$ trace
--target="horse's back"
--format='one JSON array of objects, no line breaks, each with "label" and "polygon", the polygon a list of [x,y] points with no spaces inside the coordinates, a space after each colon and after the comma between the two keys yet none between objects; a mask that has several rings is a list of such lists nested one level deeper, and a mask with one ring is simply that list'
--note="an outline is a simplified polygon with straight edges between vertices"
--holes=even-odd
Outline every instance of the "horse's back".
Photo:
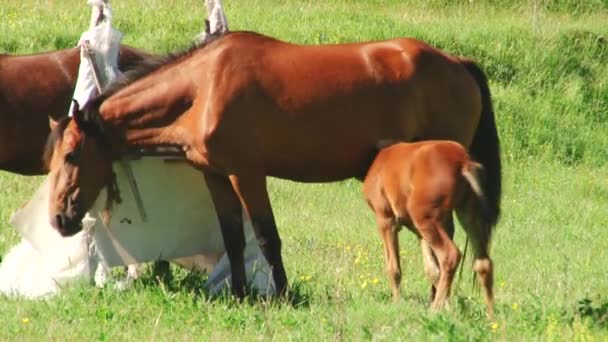
[{"label": "horse's back", "polygon": [[235,32],[223,38],[216,44],[222,47],[215,49],[224,51],[229,50],[234,58],[216,60],[232,68],[234,63],[240,63],[240,70],[248,71],[270,91],[289,93],[304,88],[308,91],[325,92],[339,84],[346,91],[355,88],[379,86],[386,86],[387,83],[404,85],[409,82],[419,84],[421,78],[426,78],[427,82],[434,83],[428,77],[435,73],[443,79],[446,73],[454,78],[469,74],[457,58],[453,57],[421,41],[410,38],[405,38],[359,43],[316,45],[305,45],[293,44],[251,32]]},{"label": "horse's back", "polygon": [[233,32],[215,42],[215,63],[249,74],[262,84],[266,91],[277,94],[287,94],[304,88],[309,92],[325,92],[337,86],[341,86],[343,92],[357,88],[379,86],[386,87],[387,83],[394,85],[403,85],[409,82],[420,86],[420,78],[424,78],[429,83],[435,83],[428,77],[435,73],[445,82],[444,76],[448,75],[452,78],[464,77],[467,82],[472,80],[458,58],[449,55],[421,41],[411,38],[401,38],[388,40],[357,43],[318,45],[307,45],[293,44],[252,32]]},{"label": "horse's back", "polygon": [[[253,129],[269,175],[301,181],[331,181],[364,175],[379,139],[407,140],[439,138],[456,140],[466,145],[471,142],[481,112],[479,90],[474,80],[457,59],[414,39],[397,39],[377,42],[314,46],[291,44],[253,33],[235,32],[220,39],[201,51],[203,58],[209,67],[200,76],[200,94],[208,94],[208,89],[222,89],[222,102],[245,98],[251,102],[239,106],[255,117]],[[317,171],[310,169],[311,164],[317,165]],[[244,93],[261,95],[242,97]]]}]

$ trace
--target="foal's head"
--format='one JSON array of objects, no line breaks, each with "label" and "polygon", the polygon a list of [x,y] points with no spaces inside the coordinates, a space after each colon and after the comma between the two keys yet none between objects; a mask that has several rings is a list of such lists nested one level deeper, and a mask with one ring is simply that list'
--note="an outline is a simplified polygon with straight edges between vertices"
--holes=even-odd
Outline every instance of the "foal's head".
[{"label": "foal's head", "polygon": [[81,221],[86,213],[93,205],[104,186],[114,187],[115,182],[112,167],[111,153],[104,140],[103,127],[98,113],[93,114],[89,111],[85,112],[79,110],[76,102],[71,117],[65,119],[56,126],[49,138],[46,156],[50,166],[50,190],[49,211],[51,224],[62,236],[72,236],[82,229]]}]

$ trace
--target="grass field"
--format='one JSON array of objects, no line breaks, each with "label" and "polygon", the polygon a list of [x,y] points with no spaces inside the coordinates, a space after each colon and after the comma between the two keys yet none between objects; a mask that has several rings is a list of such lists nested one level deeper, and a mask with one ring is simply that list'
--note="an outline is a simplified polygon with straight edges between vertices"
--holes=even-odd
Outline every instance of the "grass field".
[{"label": "grass field", "polygon": [[[374,221],[361,196],[360,183],[352,181],[321,185],[270,180],[271,197],[283,242],[286,267],[297,304],[256,301],[239,306],[229,298],[209,298],[200,287],[205,277],[176,269],[173,282],[159,286],[148,273],[126,293],[80,285],[67,289],[61,296],[41,302],[0,298],[0,340],[137,340],[230,340],[334,340],[398,340],[428,339],[441,340],[608,340],[608,180],[608,2],[604,0],[574,0],[486,1],[471,0],[367,1],[224,0],[231,29],[255,30],[290,41],[310,44],[360,41],[405,36],[421,38],[452,53],[477,59],[486,71],[491,82],[503,152],[505,188],[502,219],[497,227],[492,252],[496,267],[496,318],[487,321],[480,295],[471,288],[469,263],[446,312],[434,315],[427,310],[428,285],[424,279],[419,248],[413,235],[406,232],[401,235],[404,276],[402,302],[392,304]],[[24,53],[75,46],[81,31],[87,26],[90,12],[84,1],[4,0],[0,6],[0,53]],[[166,52],[186,47],[201,28],[204,15],[203,0],[115,0],[115,26],[125,33],[125,43],[157,52]],[[19,239],[7,222],[10,216],[32,193],[41,179],[19,177],[0,171],[0,255],[5,254]],[[463,247],[462,231],[457,230],[457,243]]]}]

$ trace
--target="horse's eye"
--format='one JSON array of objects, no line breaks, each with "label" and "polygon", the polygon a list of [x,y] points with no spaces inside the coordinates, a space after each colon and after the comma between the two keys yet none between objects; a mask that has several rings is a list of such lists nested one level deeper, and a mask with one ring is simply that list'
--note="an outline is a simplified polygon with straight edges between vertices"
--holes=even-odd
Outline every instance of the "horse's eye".
[{"label": "horse's eye", "polygon": [[65,157],[65,161],[70,164],[76,164],[79,155],[78,150],[74,150],[67,153],[66,153]]}]

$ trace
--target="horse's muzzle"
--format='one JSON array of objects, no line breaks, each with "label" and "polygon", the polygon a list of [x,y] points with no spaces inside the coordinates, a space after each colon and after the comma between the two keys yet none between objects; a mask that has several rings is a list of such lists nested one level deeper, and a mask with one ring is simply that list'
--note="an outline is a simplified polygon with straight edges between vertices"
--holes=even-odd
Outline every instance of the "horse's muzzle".
[{"label": "horse's muzzle", "polygon": [[82,218],[74,217],[75,216],[70,217],[64,214],[59,214],[54,216],[51,220],[51,224],[63,237],[67,237],[72,236],[76,234],[82,230]]}]

